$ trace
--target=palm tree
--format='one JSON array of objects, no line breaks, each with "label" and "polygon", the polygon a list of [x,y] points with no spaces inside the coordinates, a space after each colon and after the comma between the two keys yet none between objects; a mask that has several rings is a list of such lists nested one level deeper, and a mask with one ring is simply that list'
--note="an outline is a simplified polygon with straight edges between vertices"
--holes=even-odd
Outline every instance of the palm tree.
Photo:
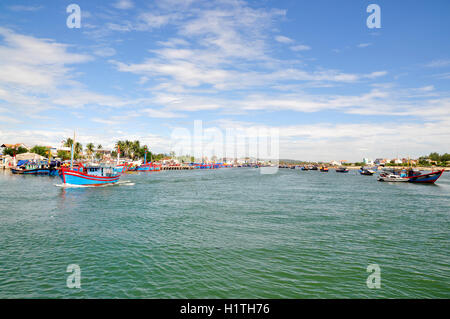
[{"label": "palm tree", "polygon": [[77,142],[76,141],[74,148],[74,152],[76,156],[77,154],[77,158],[79,156],[83,149],[83,147],[81,143]]},{"label": "palm tree", "polygon": [[95,147],[93,143],[88,143],[86,146],[86,153],[90,156],[94,153],[94,149]]},{"label": "palm tree", "polygon": [[128,140],[126,140],[125,143],[126,153],[128,157],[131,157],[132,156],[133,148],[132,150],[133,144],[134,143]]},{"label": "palm tree", "polygon": [[140,142],[141,141],[137,140],[132,143],[133,156],[133,160],[136,154],[139,155],[141,147],[140,146]]},{"label": "palm tree", "polygon": [[102,145],[100,144],[98,144],[97,149],[102,149]]},{"label": "palm tree", "polygon": [[64,143],[63,146],[66,147],[70,147],[68,148],[72,147],[73,141],[73,139],[69,138],[68,138],[62,143]]}]

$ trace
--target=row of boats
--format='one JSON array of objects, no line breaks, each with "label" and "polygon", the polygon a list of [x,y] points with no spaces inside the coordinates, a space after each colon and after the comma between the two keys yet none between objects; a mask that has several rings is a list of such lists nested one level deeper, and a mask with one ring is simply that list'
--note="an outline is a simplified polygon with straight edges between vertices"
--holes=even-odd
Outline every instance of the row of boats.
[{"label": "row of boats", "polygon": [[[387,182],[400,182],[423,183],[435,183],[439,178],[443,174],[444,170],[433,171],[430,173],[423,173],[419,171],[416,171],[411,168],[406,169],[384,169],[379,172],[378,181]],[[324,172],[329,172],[329,168],[325,166],[314,166],[303,166],[299,168],[303,171],[307,171],[312,170]],[[378,170],[378,168],[369,168],[361,167],[359,170],[359,174],[363,175],[370,176],[374,175]],[[348,173],[349,169],[343,166],[335,168],[335,173]],[[296,169],[296,166],[292,166],[291,169]]]},{"label": "row of boats", "polygon": [[[40,175],[59,176],[65,185],[89,186],[99,186],[118,183],[121,176],[126,172],[143,171],[160,171],[162,167],[160,163],[152,163],[154,162],[140,164],[128,163],[123,163],[115,165],[110,165],[88,164],[80,162],[76,163],[72,161],[70,163],[63,163],[55,161],[44,161],[40,162],[20,161],[17,166],[11,170],[13,174],[30,175]],[[220,163],[190,163],[189,165],[197,169],[215,169],[224,166]]]},{"label": "row of boats", "polygon": [[118,182],[122,174],[128,171],[157,171],[161,170],[161,165],[157,163],[145,163],[141,165],[137,165],[126,163],[115,165],[101,165],[95,164],[85,165],[81,162],[74,164],[73,161],[70,165],[55,161],[47,162],[37,162],[22,161],[17,164],[17,167],[11,170],[13,174],[30,175],[39,175],[60,176],[60,177],[64,184],[84,186],[98,186],[108,184],[113,184]]},{"label": "row of boats", "polygon": [[[123,163],[115,165],[101,165],[95,164],[85,165],[80,162],[75,164],[71,160],[70,165],[55,161],[39,162],[20,161],[16,168],[12,169],[12,174],[60,176],[64,184],[84,186],[97,186],[117,183],[121,175],[129,171],[161,171],[161,164],[149,162],[137,165],[133,163]],[[384,168],[379,174],[378,180],[384,182],[401,182],[424,183],[435,183],[439,178],[443,174],[444,170],[433,171],[430,173],[424,173],[416,171],[411,168],[400,170]],[[221,164],[191,163],[195,168],[204,169],[212,169],[221,167]],[[314,170],[324,172],[329,172],[329,168],[325,166],[303,166],[299,168],[304,171]],[[378,168],[369,168],[361,167],[358,172],[362,175],[374,175]],[[349,169],[343,166],[335,169],[335,173],[348,173]],[[297,167],[290,167],[294,169]]]}]

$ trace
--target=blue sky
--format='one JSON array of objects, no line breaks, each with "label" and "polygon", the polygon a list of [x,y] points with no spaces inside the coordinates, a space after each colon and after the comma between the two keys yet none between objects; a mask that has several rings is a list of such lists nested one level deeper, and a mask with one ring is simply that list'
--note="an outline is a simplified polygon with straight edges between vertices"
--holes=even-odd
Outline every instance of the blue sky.
[{"label": "blue sky", "polygon": [[[112,147],[117,139],[139,139],[156,152],[170,152],[170,136],[174,129],[182,127],[193,130],[193,120],[203,120],[203,127],[232,128],[260,127],[280,129],[280,157],[310,160],[360,160],[365,157],[419,156],[433,151],[448,152],[450,144],[450,26],[448,1],[250,1],[201,1],[179,0],[147,1],[56,1],[2,1],[0,5],[0,142],[57,145],[76,130],[82,143],[92,142]],[[81,28],[68,29],[66,7],[72,3],[79,4],[82,13]],[[368,29],[366,7],[373,2],[381,7],[381,29]]]}]

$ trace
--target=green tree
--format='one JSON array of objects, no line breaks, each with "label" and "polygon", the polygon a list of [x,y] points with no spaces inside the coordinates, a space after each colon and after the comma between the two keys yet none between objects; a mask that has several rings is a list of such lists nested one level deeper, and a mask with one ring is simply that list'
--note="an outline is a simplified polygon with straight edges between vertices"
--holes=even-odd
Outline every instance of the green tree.
[{"label": "green tree", "polygon": [[23,147],[19,147],[17,148],[6,148],[3,150],[3,154],[6,155],[14,156],[15,155],[25,153],[29,151],[25,148]]},{"label": "green tree", "polygon": [[450,154],[446,153],[444,155],[443,153],[440,157],[441,162],[446,162],[450,161]]},{"label": "green tree", "polygon": [[62,159],[63,160],[69,160],[70,158],[70,152],[61,150],[60,149],[57,153],[57,157]]},{"label": "green tree", "polygon": [[428,157],[433,161],[439,162],[440,160],[440,155],[436,152],[432,152],[434,153],[430,153],[430,155]]},{"label": "green tree", "polygon": [[44,157],[48,157],[50,149],[48,147],[44,146],[39,146],[37,145],[30,149],[31,154],[32,153],[34,153],[40,155]]}]

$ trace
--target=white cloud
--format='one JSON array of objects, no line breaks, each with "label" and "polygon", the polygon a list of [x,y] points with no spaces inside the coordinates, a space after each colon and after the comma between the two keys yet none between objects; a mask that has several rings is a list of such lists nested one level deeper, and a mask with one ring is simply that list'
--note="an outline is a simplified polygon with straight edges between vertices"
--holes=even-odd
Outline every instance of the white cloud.
[{"label": "white cloud", "polygon": [[113,5],[115,8],[124,10],[133,8],[134,7],[134,3],[130,0],[119,0],[115,2],[114,1]]},{"label": "white cloud", "polygon": [[170,111],[164,110],[160,110],[147,108],[141,111],[146,114],[148,117],[157,118],[173,118],[184,117],[184,115],[175,113]]},{"label": "white cloud", "polygon": [[362,48],[364,48],[372,45],[372,43],[361,43],[357,45],[357,47]]},{"label": "white cloud", "polygon": [[279,35],[275,37],[275,40],[278,42],[287,44],[295,42],[293,40],[285,36]]},{"label": "white cloud", "polygon": [[296,45],[291,47],[291,50],[298,52],[299,51],[306,51],[311,49],[311,47],[306,45]]},{"label": "white cloud", "polygon": [[91,57],[87,55],[67,52],[70,46],[46,39],[40,39],[15,33],[11,30],[0,27],[0,36],[2,36],[4,44],[0,46],[0,82],[17,85],[36,87],[53,87],[69,76],[69,69],[65,66],[89,61]]},{"label": "white cloud", "polygon": [[114,48],[106,47],[102,47],[94,50],[94,54],[101,57],[108,57],[113,56],[116,54],[116,50]]},{"label": "white cloud", "polygon": [[379,77],[384,76],[389,72],[385,71],[375,71],[377,72],[373,72],[364,76],[365,77],[371,79],[373,79]]},{"label": "white cloud", "polygon": [[43,8],[43,6],[34,6],[28,5],[30,6],[24,5],[11,5],[13,6],[9,6],[8,8],[13,11],[19,11],[17,12],[23,11],[21,12],[26,11],[30,12],[37,11]]},{"label": "white cloud", "polygon": [[156,28],[159,28],[169,23],[171,19],[173,19],[177,16],[172,14],[164,15],[160,15],[153,13],[147,12],[149,13],[144,13],[139,16],[140,25],[136,28],[139,30],[144,30]]},{"label": "white cloud", "polygon": [[426,67],[435,68],[445,67],[450,66],[450,59],[437,59],[439,60],[434,60],[430,62],[425,65]]}]

